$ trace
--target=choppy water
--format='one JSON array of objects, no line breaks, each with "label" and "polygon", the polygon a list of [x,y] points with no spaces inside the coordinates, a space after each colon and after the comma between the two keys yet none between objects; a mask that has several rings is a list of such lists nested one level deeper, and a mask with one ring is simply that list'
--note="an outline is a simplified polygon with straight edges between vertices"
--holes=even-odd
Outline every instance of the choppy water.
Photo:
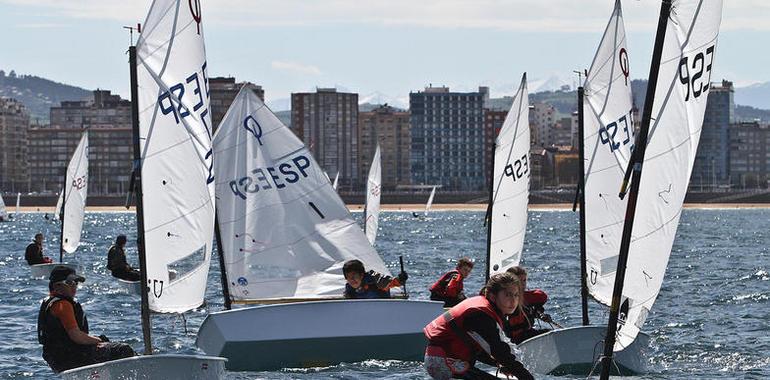
[{"label": "choppy water", "polygon": [[[770,254],[770,209],[749,210],[685,210],[662,291],[645,326],[653,342],[650,358],[652,371],[640,379],[688,379],[692,378],[755,379],[770,378]],[[45,220],[41,213],[26,213],[16,222],[0,224],[0,272],[4,278],[0,290],[0,339],[0,378],[52,378],[52,373],[42,359],[40,346],[36,342],[36,315],[40,301],[47,294],[47,280],[31,280],[22,252],[36,232],[46,233],[46,255],[58,257],[58,225]],[[427,287],[441,274],[452,267],[451,261],[464,254],[482,262],[485,255],[485,232],[481,212],[435,212],[426,220],[416,220],[408,213],[385,212],[381,220],[377,247],[387,264],[396,272],[399,254],[404,256],[410,276],[408,289],[414,298],[428,298]],[[106,270],[106,251],[118,233],[129,235],[128,260],[136,264],[134,213],[87,213],[83,241],[76,258],[84,267],[87,281],[79,290],[79,297],[88,314],[92,332],[130,343],[137,351],[142,349],[138,296],[125,295]],[[577,216],[569,211],[531,211],[523,264],[530,268],[529,285],[547,290],[550,296],[548,310],[563,326],[580,324]],[[322,378],[371,379],[426,379],[420,362],[374,361],[325,368],[252,373],[229,373],[229,378],[314,379]],[[159,352],[194,353],[195,333],[207,312],[222,310],[218,265],[213,259],[207,297],[208,309],[187,313],[185,322],[181,317],[153,316],[154,344]],[[484,274],[479,266],[465,285],[469,292],[480,287]],[[595,303],[591,310],[591,323],[606,323],[606,313]]]}]

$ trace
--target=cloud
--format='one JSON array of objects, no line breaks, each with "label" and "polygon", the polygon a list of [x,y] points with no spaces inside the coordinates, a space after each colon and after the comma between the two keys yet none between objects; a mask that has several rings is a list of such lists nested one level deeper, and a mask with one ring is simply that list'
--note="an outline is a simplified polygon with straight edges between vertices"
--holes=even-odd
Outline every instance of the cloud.
[{"label": "cloud", "polygon": [[[326,0],[322,1],[302,0],[219,0],[202,2],[204,22],[219,27],[248,27],[340,25],[376,25],[389,27],[462,28],[509,30],[536,32],[593,32],[605,25],[613,6],[609,0],[438,0]],[[111,19],[132,23],[143,20],[151,1],[99,0],[64,1],[60,0],[0,0],[0,3],[44,9],[48,14],[55,13],[64,17],[98,19]],[[770,0],[724,0],[722,30],[745,30],[770,31]],[[650,0],[623,2],[628,31],[654,30],[660,1]]]},{"label": "cloud", "polygon": [[276,70],[285,71],[306,75],[321,75],[321,71],[318,67],[311,65],[306,65],[298,62],[288,61],[283,61],[277,60],[271,62],[271,67]]}]

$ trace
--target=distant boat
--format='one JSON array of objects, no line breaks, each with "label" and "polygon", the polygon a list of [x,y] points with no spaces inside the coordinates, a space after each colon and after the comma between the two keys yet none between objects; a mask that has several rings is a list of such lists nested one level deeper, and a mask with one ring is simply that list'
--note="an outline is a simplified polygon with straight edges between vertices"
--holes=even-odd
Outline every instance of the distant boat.
[{"label": "distant boat", "polygon": [[290,367],[322,366],[373,359],[420,360],[424,355],[425,341],[422,328],[443,311],[441,302],[396,299],[342,300],[345,283],[341,268],[347,260],[360,259],[368,269],[388,275],[388,269],[346,207],[307,148],[263,103],[247,86],[239,92],[217,130],[214,139],[217,205],[218,239],[225,306],[257,304],[261,305],[210,313],[200,327],[196,343],[204,352],[227,357],[229,370],[269,370]]},{"label": "distant boat", "polygon": [[[430,210],[436,192],[437,186],[433,186],[433,187],[430,194],[426,204],[424,212],[422,216],[427,218],[428,213]],[[421,216],[418,212],[414,212],[412,213],[414,217],[419,217]]]},{"label": "distant boat", "polygon": [[150,313],[182,313],[203,305],[212,247],[214,224],[214,201],[207,68],[200,9],[196,2],[176,0],[154,0],[137,43],[129,48],[132,100],[134,161],[140,163],[135,169],[134,177],[139,257],[143,284],[147,284],[141,294],[141,318],[145,355],[78,368],[61,373],[63,379],[169,378],[184,379],[218,379],[224,376],[225,358],[190,355],[154,355],[151,336]]},{"label": "distant boat", "polygon": [[18,219],[20,215],[20,198],[21,194],[19,193],[17,193],[16,206],[14,218]]},{"label": "distant boat", "polygon": [[61,204],[57,205],[58,217],[60,221],[59,263],[38,264],[30,266],[32,277],[41,278],[47,278],[53,268],[59,265],[68,266],[79,272],[80,266],[74,263],[64,263],[64,253],[74,254],[79,246],[81,238],[89,178],[88,173],[88,132],[84,131],[78,144],[67,166],[63,183],[63,190],[60,197]]},{"label": "distant boat", "polygon": [[338,170],[335,176],[335,178],[332,186],[334,190],[337,190],[338,186],[338,182],[340,173],[339,170]]},{"label": "distant boat", "polygon": [[4,221],[8,221],[8,214],[6,208],[6,206],[4,202],[1,193],[0,196],[0,222]]},{"label": "distant boat", "polygon": [[379,144],[377,144],[375,152],[373,156],[367,180],[366,195],[366,202],[363,215],[364,219],[364,229],[367,238],[372,245],[374,245],[378,231],[381,194],[381,157]]}]

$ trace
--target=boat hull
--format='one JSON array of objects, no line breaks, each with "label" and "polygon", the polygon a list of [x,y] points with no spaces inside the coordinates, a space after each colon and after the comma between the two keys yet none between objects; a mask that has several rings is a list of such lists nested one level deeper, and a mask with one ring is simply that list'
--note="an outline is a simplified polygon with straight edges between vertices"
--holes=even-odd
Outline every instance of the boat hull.
[{"label": "boat hull", "polygon": [[52,270],[57,266],[65,266],[74,269],[78,274],[82,274],[82,267],[78,264],[66,263],[48,263],[46,264],[38,264],[30,266],[31,277],[35,278],[48,279]]},{"label": "boat hull", "polygon": [[192,355],[148,355],[146,356],[138,356],[91,365],[70,370],[60,373],[61,378],[67,380],[94,379],[106,380],[125,379],[183,379],[202,380],[219,379],[224,378],[226,358]]},{"label": "boat hull", "polygon": [[[518,345],[521,352],[521,359],[524,364],[531,372],[539,374],[564,375],[575,375],[586,376],[591,372],[602,353],[604,348],[604,337],[606,333],[606,326],[579,326],[555,330],[529,339]],[[625,349],[614,354],[614,358],[617,368],[613,368],[613,375],[628,375],[646,373],[647,363],[646,351],[649,346],[649,336],[641,332],[635,341]],[[598,366],[594,373],[598,373]]]},{"label": "boat hull", "polygon": [[127,294],[136,295],[141,295],[141,281],[129,281],[121,279],[116,279],[121,287]]},{"label": "boat hull", "polygon": [[196,343],[206,354],[228,357],[227,369],[237,371],[273,370],[281,368],[326,366],[344,362],[355,362],[370,359],[393,360],[422,360],[427,342],[422,330],[431,321],[443,312],[442,302],[429,301],[392,300],[336,300],[301,302],[259,306],[214,313],[210,314],[200,327]]}]

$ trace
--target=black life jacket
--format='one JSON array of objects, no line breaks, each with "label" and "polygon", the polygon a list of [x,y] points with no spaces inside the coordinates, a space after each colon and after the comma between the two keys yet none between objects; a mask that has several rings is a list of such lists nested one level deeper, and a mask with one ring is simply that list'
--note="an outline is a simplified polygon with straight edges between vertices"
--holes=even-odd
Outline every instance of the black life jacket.
[{"label": "black life jacket", "polygon": [[71,349],[79,345],[70,339],[61,321],[52,314],[51,307],[57,302],[69,302],[72,306],[74,311],[77,324],[80,330],[86,333],[89,332],[87,319],[83,310],[82,306],[71,298],[60,295],[47,297],[42,303],[39,311],[38,320],[38,326],[37,330],[39,343],[43,345],[44,351],[53,349],[56,350],[64,350]]}]

